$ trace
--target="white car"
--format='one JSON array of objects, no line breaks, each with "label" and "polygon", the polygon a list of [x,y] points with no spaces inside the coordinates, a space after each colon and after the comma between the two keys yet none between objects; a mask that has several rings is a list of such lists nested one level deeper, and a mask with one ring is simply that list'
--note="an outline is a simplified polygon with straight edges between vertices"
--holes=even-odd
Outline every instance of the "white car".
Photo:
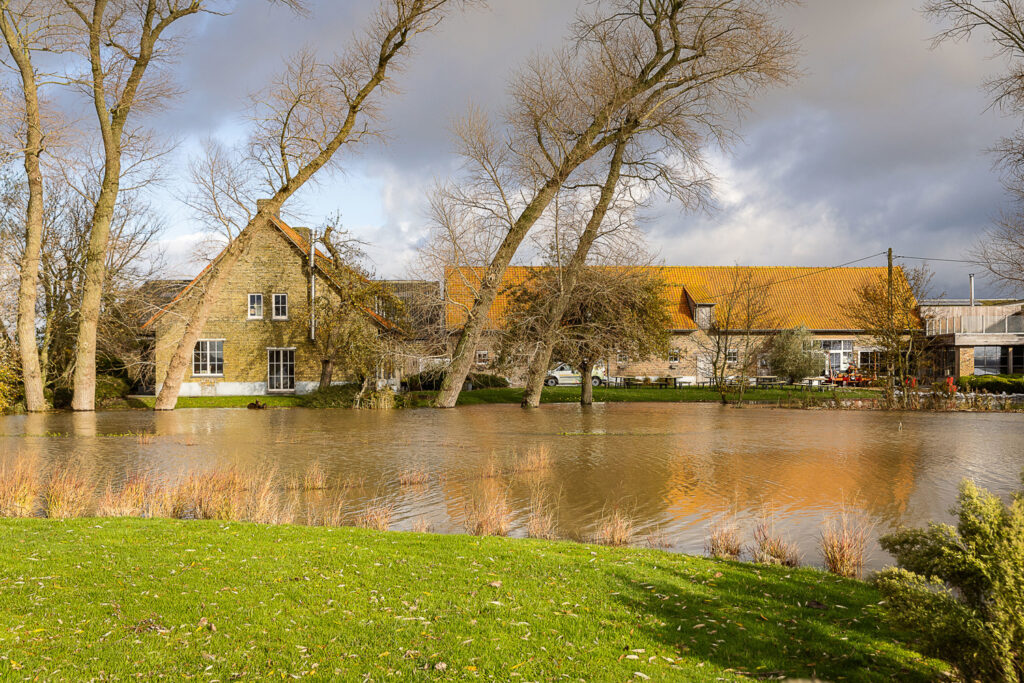
[{"label": "white car", "polygon": [[[581,375],[577,372],[568,364],[563,363],[550,370],[545,380],[545,385],[550,387],[561,386],[579,386],[581,383]],[[604,366],[596,366],[592,373],[591,382],[593,386],[600,386],[604,383],[606,375]]]}]

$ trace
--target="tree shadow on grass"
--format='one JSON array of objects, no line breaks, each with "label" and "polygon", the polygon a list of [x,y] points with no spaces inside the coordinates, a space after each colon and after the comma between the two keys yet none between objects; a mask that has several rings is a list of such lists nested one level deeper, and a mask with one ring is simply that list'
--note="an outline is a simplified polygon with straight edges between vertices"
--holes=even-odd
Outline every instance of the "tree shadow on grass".
[{"label": "tree shadow on grass", "polygon": [[878,597],[868,586],[809,569],[792,570],[729,562],[713,562],[708,565],[658,569],[639,582],[625,573],[616,573],[623,587],[617,597],[632,614],[641,615],[638,626],[685,658],[709,662],[736,673],[763,678],[794,678],[865,681],[934,681],[948,668],[915,652],[867,609]]}]

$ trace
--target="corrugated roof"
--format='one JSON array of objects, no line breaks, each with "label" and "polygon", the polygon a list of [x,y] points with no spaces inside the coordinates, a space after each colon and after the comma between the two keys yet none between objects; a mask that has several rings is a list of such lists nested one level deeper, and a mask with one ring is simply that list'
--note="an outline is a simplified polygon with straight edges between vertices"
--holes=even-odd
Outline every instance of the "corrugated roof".
[{"label": "corrugated roof", "polygon": [[[775,322],[774,329],[787,329],[803,325],[811,330],[860,331],[850,312],[856,301],[858,291],[865,285],[886,277],[886,267],[845,267],[839,268],[805,267],[744,266],[741,268],[743,281],[749,273],[751,286],[765,289],[770,318]],[[697,330],[686,297],[686,291],[698,303],[715,304],[727,299],[737,279],[734,266],[668,266],[648,268],[661,274],[665,282],[664,299],[674,330]],[[464,323],[484,270],[480,268],[451,268],[446,271],[446,321],[449,328],[458,328]],[[488,317],[488,327],[495,330],[501,327],[508,302],[510,290],[528,279],[532,267],[509,267],[506,272],[500,289]],[[902,270],[896,268],[897,277],[904,278]]]}]

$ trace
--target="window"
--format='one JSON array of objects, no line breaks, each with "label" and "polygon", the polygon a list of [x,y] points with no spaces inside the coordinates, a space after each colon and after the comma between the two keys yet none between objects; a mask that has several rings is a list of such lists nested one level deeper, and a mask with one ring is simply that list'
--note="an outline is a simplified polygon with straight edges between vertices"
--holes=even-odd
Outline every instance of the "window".
[{"label": "window", "polygon": [[853,364],[853,340],[821,340],[820,346],[827,359],[827,370],[829,375],[832,376],[846,371]]},{"label": "window", "polygon": [[489,361],[489,350],[476,350],[475,355],[475,360],[477,365],[487,365]]},{"label": "window", "polygon": [[623,365],[628,364],[629,360],[629,355],[625,352],[618,352],[617,356],[617,360],[618,364]]},{"label": "window", "polygon": [[727,349],[725,356],[727,363],[738,363],[738,349]]},{"label": "window", "polygon": [[267,388],[269,392],[284,392],[295,391],[295,350],[290,348],[286,349],[278,348],[268,348],[268,383]]},{"label": "window", "polygon": [[668,362],[674,364],[679,363],[680,359],[680,353],[679,349],[674,348],[669,351],[668,358]]},{"label": "window", "polygon": [[198,340],[194,348],[192,375],[197,376],[223,376],[223,340]]},{"label": "window", "polygon": [[259,293],[250,293],[248,296],[248,319],[263,319],[263,295]]},{"label": "window", "polygon": [[273,319],[288,319],[288,294],[273,294]]}]

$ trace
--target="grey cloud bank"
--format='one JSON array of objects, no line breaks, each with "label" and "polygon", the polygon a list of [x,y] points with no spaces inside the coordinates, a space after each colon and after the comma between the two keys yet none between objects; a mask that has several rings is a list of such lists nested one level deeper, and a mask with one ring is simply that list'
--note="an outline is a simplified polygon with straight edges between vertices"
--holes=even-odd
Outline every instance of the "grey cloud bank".
[{"label": "grey cloud bank", "polygon": [[[939,258],[965,258],[965,249],[978,240],[1008,202],[985,150],[1014,128],[1014,122],[989,109],[980,84],[1002,64],[987,58],[988,48],[981,40],[931,49],[929,38],[936,30],[910,3],[881,0],[816,0],[786,10],[786,22],[801,39],[804,77],[790,87],[763,95],[739,127],[743,137],[728,154],[712,156],[720,187],[718,207],[708,215],[688,215],[665,203],[645,212],[643,228],[668,264],[728,264],[833,265],[893,247],[898,253]],[[310,222],[337,208],[361,236],[371,242],[378,271],[398,276],[424,232],[426,193],[435,179],[450,174],[456,164],[447,125],[471,103],[493,111],[503,107],[509,73],[532,53],[559,45],[578,3],[543,0],[492,0],[490,9],[470,11],[423,40],[409,68],[397,80],[402,92],[389,98],[389,141],[346,154],[342,168],[301,198]],[[177,161],[183,179],[187,156],[204,136],[235,137],[243,131],[246,97],[277,70],[283,56],[307,44],[325,52],[341,48],[373,9],[373,2],[319,2],[305,18],[247,0],[228,18],[205,18],[194,30],[179,73],[186,92],[176,108],[156,122],[184,140]],[[184,193],[183,182],[170,184],[158,202],[175,216],[170,240],[180,247],[188,234],[202,229],[173,198]],[[937,290],[962,295],[969,265],[935,262]]]}]

